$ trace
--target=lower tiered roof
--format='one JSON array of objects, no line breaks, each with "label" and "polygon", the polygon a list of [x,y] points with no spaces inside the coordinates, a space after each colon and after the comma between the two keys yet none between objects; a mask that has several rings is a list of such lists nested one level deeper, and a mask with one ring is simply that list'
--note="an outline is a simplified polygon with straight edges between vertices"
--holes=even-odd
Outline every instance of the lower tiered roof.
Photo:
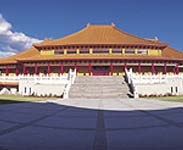
[{"label": "lower tiered roof", "polygon": [[169,48],[164,49],[162,53],[162,56],[155,56],[137,55],[125,55],[127,54],[121,55],[117,54],[109,55],[110,54],[104,55],[65,55],[49,55],[51,56],[44,55],[40,55],[40,51],[35,48],[32,48],[10,57],[0,59],[0,64],[15,64],[19,62],[36,61],[41,61],[56,60],[77,59],[125,59],[144,60],[166,60],[183,60],[183,53],[177,50],[167,47]]},{"label": "lower tiered roof", "polygon": [[[34,44],[32,48],[29,49],[15,55],[5,58],[0,59],[0,64],[15,64],[19,62],[38,61],[60,60],[73,59],[126,59],[145,60],[143,59],[151,60],[155,59],[162,60],[183,60],[183,54],[182,52],[169,47],[167,43],[162,43],[156,40],[149,40],[145,39],[129,34],[118,29],[113,25],[87,25],[87,27],[78,32],[59,39],[53,40],[46,40],[41,43],[35,44]],[[93,55],[87,54],[83,55],[79,54],[59,55],[41,55],[40,52],[41,48],[52,46],[50,48],[74,45],[86,45],[90,46],[94,44],[105,45],[115,44],[120,46],[127,45],[138,46],[140,45],[149,46],[153,46],[157,48],[161,48],[162,51],[161,56],[153,56],[137,54],[136,55],[126,54],[91,54]]]}]

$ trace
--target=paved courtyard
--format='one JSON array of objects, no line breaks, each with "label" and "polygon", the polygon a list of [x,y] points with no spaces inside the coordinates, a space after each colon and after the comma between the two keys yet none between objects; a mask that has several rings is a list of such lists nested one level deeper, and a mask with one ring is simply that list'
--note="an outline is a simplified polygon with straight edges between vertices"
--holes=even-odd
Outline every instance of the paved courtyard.
[{"label": "paved courtyard", "polygon": [[0,105],[0,150],[46,150],[50,149],[59,150],[131,150],[139,149],[141,150],[158,149],[174,149],[172,150],[183,149],[183,103],[176,103],[153,100],[116,99],[96,100],[87,100],[71,99],[69,100],[60,100],[54,101],[50,100],[46,102],[38,103],[24,103],[5,105]]}]

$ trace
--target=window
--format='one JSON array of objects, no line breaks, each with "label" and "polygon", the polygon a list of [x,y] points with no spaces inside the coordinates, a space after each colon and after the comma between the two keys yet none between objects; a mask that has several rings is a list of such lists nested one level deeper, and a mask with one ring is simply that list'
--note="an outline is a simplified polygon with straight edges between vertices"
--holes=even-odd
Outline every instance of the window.
[{"label": "window", "polygon": [[24,89],[24,94],[26,94],[26,86]]},{"label": "window", "polygon": [[122,50],[112,50],[112,53],[117,54],[122,54]]},{"label": "window", "polygon": [[109,50],[93,50],[93,53],[96,54],[109,54]]},{"label": "window", "polygon": [[80,54],[89,54],[89,50],[80,50]]},{"label": "window", "polygon": [[173,93],[173,87],[171,87],[171,93]]},{"label": "window", "polygon": [[68,49],[67,54],[76,54],[76,50],[69,50]]},{"label": "window", "polygon": [[178,90],[178,87],[177,86],[175,88],[177,94]]},{"label": "window", "polygon": [[136,52],[139,54],[147,54],[147,50],[145,49],[140,49]]},{"label": "window", "polygon": [[55,51],[55,55],[59,55],[64,54],[64,51]]},{"label": "window", "polygon": [[131,49],[126,49],[125,52],[125,54],[135,54],[135,50]]}]

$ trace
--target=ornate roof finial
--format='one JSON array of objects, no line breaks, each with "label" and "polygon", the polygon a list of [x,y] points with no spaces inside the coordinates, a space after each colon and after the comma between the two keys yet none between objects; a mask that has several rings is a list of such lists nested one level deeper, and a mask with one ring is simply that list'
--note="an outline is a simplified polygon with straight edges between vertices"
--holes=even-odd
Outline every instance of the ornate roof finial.
[{"label": "ornate roof finial", "polygon": [[154,39],[156,40],[154,41],[159,41],[158,37],[156,35]]},{"label": "ornate roof finial", "polygon": [[111,23],[112,27],[115,27],[115,24],[113,22]]},{"label": "ornate roof finial", "polygon": [[89,27],[90,26],[90,22],[89,24],[88,22],[86,27]]}]

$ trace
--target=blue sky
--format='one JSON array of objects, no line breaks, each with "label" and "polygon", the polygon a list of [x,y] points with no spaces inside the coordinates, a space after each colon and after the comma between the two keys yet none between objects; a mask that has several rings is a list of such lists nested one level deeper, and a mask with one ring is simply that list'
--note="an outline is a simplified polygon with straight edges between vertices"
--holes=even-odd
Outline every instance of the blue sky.
[{"label": "blue sky", "polygon": [[[11,28],[7,29],[13,33],[12,36],[14,36],[14,33],[20,33],[25,35],[29,42],[28,44],[24,41],[20,45],[15,43],[16,47],[12,44],[7,46],[11,47],[10,51],[16,52],[21,51],[25,48],[29,47],[32,41],[41,40],[45,38],[52,38],[52,39],[61,37],[79,30],[86,26],[87,23],[96,24],[111,24],[111,22],[114,22],[118,28],[141,37],[148,38],[153,38],[157,35],[160,41],[170,43],[170,46],[179,50],[183,50],[183,0],[111,0],[0,0],[0,13],[3,19],[11,25]],[[6,52],[5,47],[3,50],[3,42],[0,41],[0,51]],[[16,41],[4,42],[10,44]],[[5,38],[0,37],[1,41]],[[23,44],[27,44],[27,46],[22,46]],[[22,42],[21,40],[17,42]],[[2,53],[0,53],[2,57]]]}]

